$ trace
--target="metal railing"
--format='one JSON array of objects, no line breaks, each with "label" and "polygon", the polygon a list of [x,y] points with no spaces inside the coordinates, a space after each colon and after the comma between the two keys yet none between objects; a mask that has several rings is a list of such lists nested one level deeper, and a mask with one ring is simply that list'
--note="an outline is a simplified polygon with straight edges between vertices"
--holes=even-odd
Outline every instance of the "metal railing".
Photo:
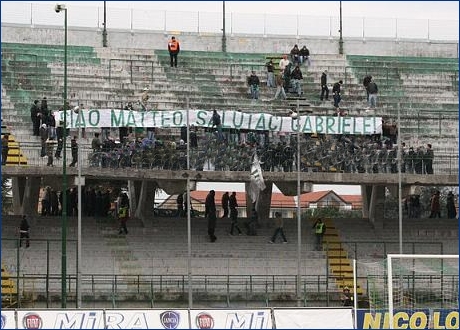
[{"label": "metal railing", "polygon": [[[184,32],[201,33],[222,33],[222,13],[176,11],[140,9],[121,9],[108,6],[106,14],[109,22],[108,30],[113,29],[140,30],[172,31],[176,33]],[[225,13],[225,30],[232,34],[245,34],[301,36],[315,36],[335,38],[339,37],[340,21],[338,16],[281,15],[256,13],[251,14],[237,13]],[[422,19],[412,19],[364,17],[343,17],[343,24],[344,28],[342,36],[346,38],[388,38],[398,40],[402,39],[447,40],[458,41],[458,21]],[[2,23],[12,23],[32,25],[62,25],[62,21],[54,11],[54,4],[2,2]],[[103,29],[103,7],[95,6],[88,7],[69,5],[68,22],[69,26],[94,28]]]},{"label": "metal railing", "polygon": [[[182,158],[184,150],[175,150],[167,157],[162,153],[157,154],[152,151],[139,153],[103,152],[94,153],[88,145],[80,145],[79,149],[82,161],[81,168],[104,168],[116,170],[120,168],[132,168],[150,170],[154,169],[185,170],[185,164]],[[206,154],[209,149],[205,146],[191,150],[191,168],[196,170],[203,169],[215,171],[228,171],[245,170],[250,167],[252,153],[249,154],[249,158],[245,159],[245,163],[238,162],[238,168],[232,169],[233,163],[217,167],[217,165],[224,155],[229,158],[238,156],[233,148],[222,154],[218,153]],[[436,152],[433,163],[434,174],[458,174],[459,163],[458,150],[447,150]],[[35,166],[46,167],[48,159],[40,156],[41,147],[39,143],[18,143],[18,149],[23,157],[17,157],[18,165],[24,165],[20,163],[25,158],[28,166]],[[263,168],[264,172],[292,172],[296,168],[295,159],[289,158],[289,164],[281,163],[275,166],[267,166],[272,162],[276,162],[271,153],[263,152],[259,154],[259,158],[264,161]],[[314,155],[304,154],[305,147],[301,145],[302,154],[301,163],[301,171],[338,172],[332,166],[308,165]],[[397,173],[390,171],[391,160],[389,159],[384,172],[376,172],[371,168],[372,164],[366,165],[366,173],[380,173],[384,174]],[[416,167],[407,165],[405,160],[405,173],[412,174],[417,174]],[[420,174],[424,174],[424,157],[415,156],[414,161],[419,160],[422,165]],[[56,168],[62,166],[62,159],[54,159],[53,164]],[[71,161],[70,149],[68,144],[67,159]],[[348,156],[339,157],[341,162],[346,161]],[[338,170],[345,173],[353,173],[345,170]],[[8,166],[15,164],[7,161]],[[353,161],[353,154],[349,160]],[[355,169],[354,173],[361,173]],[[378,168],[382,169],[381,163]]]}]

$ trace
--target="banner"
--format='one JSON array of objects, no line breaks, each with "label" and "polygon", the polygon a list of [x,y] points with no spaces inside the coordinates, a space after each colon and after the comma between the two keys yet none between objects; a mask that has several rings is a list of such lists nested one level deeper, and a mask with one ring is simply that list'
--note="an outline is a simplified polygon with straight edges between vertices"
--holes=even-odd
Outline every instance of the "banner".
[{"label": "banner", "polygon": [[[302,133],[334,134],[363,135],[380,134],[382,130],[382,117],[355,117],[315,116],[301,116],[295,119],[288,116],[276,116],[265,113],[245,113],[230,110],[220,112],[223,129],[253,130],[262,131],[294,133],[298,131]],[[89,128],[112,127],[140,127],[179,128],[187,125],[187,110],[163,111],[138,111],[107,109],[82,109],[77,112],[72,110],[67,110],[67,128]],[[189,124],[198,127],[212,127],[212,111],[198,110],[189,110]],[[64,111],[53,113],[57,123],[64,121]]]},{"label": "banner", "polygon": [[272,329],[272,321],[270,309],[263,309],[259,310],[190,310],[191,329]]},{"label": "banner", "polygon": [[331,308],[323,309],[278,309],[274,308],[274,317],[276,324],[276,329],[353,329],[353,309],[335,309]]},{"label": "banner", "polygon": [[395,309],[393,315],[393,327],[390,327],[390,316],[387,310],[378,310],[372,311],[359,309],[357,312],[357,325],[358,329],[434,329],[459,329],[460,324],[459,315],[459,311],[454,309],[433,309],[430,313],[430,309]]}]

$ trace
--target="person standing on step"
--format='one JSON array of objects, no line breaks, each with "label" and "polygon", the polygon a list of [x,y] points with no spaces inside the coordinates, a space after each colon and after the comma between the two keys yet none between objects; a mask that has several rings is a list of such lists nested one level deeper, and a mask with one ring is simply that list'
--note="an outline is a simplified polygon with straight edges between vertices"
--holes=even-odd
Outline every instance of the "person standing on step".
[{"label": "person standing on step", "polygon": [[221,202],[223,211],[224,212],[221,218],[228,218],[229,214],[229,193],[227,192],[225,192],[222,196]]},{"label": "person standing on step", "polygon": [[341,80],[340,80],[334,84],[332,90],[334,102],[334,106],[336,109],[338,116],[341,112],[341,111],[339,107],[341,100],[341,86],[343,85],[343,81]]},{"label": "person standing on step", "polygon": [[374,109],[376,106],[377,99],[378,89],[377,85],[373,79],[371,77],[371,80],[368,85],[367,87],[368,97],[368,108]]},{"label": "person standing on step", "polygon": [[6,165],[7,161],[7,158],[9,150],[9,136],[7,133],[2,136],[2,165]]},{"label": "person standing on step", "polygon": [[300,68],[299,64],[297,64],[291,74],[291,79],[293,79],[294,85],[294,90],[295,92],[300,98],[302,94],[303,94],[302,89],[301,81],[303,80],[303,76],[301,71]]},{"label": "person standing on step", "polygon": [[312,228],[316,229],[315,230],[315,235],[316,239],[315,248],[317,251],[322,251],[323,237],[326,231],[326,226],[323,222],[321,218],[318,218],[316,222],[314,224]]},{"label": "person standing on step", "polygon": [[23,242],[24,239],[25,241],[26,247],[27,249],[30,245],[30,238],[29,233],[30,227],[27,220],[26,215],[23,215],[22,218],[19,228],[20,239],[19,242],[19,247],[21,247]]},{"label": "person standing on step", "polygon": [[283,243],[287,243],[287,238],[286,240],[285,234],[283,228],[283,219],[280,212],[275,212],[275,216],[276,228],[274,233],[272,237],[269,241],[269,243],[275,243],[277,237],[279,236],[283,239]]},{"label": "person standing on step", "polygon": [[276,77],[276,81],[277,89],[275,95],[274,100],[278,100],[281,94],[281,99],[284,100],[287,98],[284,87],[285,82],[284,79],[284,75],[282,71],[280,71]]},{"label": "person standing on step", "polygon": [[215,230],[217,217],[216,213],[215,196],[215,191],[211,189],[207,196],[205,202],[205,217],[207,218],[208,224],[208,234],[211,242],[215,242],[216,241]]},{"label": "person standing on step", "polygon": [[180,51],[180,45],[178,41],[173,35],[168,43],[168,49],[170,56],[170,66],[173,67],[177,67],[177,60],[178,54]]},{"label": "person standing on step", "polygon": [[41,113],[40,112],[40,108],[38,104],[39,102],[38,100],[34,100],[34,101],[30,109],[30,113],[33,127],[33,136],[40,136],[39,132],[40,124],[40,117]]},{"label": "person standing on step", "polygon": [[237,209],[238,205],[236,197],[236,192],[232,192],[232,193],[229,198],[230,215],[231,221],[231,226],[230,235],[234,236],[234,232],[235,228],[240,236],[242,234],[242,232],[238,225],[238,211]]},{"label": "person standing on step", "polygon": [[48,138],[48,129],[46,124],[45,123],[41,125],[39,132],[41,142],[41,146],[40,157],[45,157],[46,155],[46,142]]},{"label": "person standing on step", "polygon": [[73,137],[71,140],[71,149],[72,161],[70,165],[68,166],[73,167],[77,164],[78,160],[78,145],[77,138],[78,137],[74,136]]},{"label": "person standing on step", "polygon": [[287,55],[285,53],[279,63],[279,69],[281,73],[284,73],[284,71],[286,68],[290,63],[290,62]]},{"label": "person standing on step", "polygon": [[321,91],[320,100],[323,101],[323,99],[328,100],[329,93],[329,89],[327,85],[327,70],[324,70],[321,76]]},{"label": "person standing on step", "polygon": [[251,99],[256,100],[259,98],[259,89],[260,81],[254,70],[252,70],[251,74],[247,79],[248,87],[249,85],[251,95]]},{"label": "person standing on step", "polygon": [[268,63],[265,65],[267,69],[267,87],[274,88],[276,87],[275,83],[274,68],[274,64],[271,58]]},{"label": "person standing on step", "polygon": [[368,88],[370,81],[371,83],[372,77],[371,75],[366,75],[363,79],[363,85],[366,91],[366,102],[369,102],[369,93]]},{"label": "person standing on step", "polygon": [[53,163],[54,147],[56,143],[55,139],[51,137],[46,140],[46,154],[48,158],[47,166],[53,167],[54,166]]}]

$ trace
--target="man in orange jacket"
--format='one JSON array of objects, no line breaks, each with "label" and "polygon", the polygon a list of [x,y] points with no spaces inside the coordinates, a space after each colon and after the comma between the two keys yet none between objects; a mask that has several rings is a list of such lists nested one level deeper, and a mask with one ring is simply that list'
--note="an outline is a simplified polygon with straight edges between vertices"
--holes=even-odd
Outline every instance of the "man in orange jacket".
[{"label": "man in orange jacket", "polygon": [[168,49],[170,56],[170,66],[173,67],[177,67],[177,56],[180,51],[180,47],[179,43],[175,38],[173,35],[168,43]]}]

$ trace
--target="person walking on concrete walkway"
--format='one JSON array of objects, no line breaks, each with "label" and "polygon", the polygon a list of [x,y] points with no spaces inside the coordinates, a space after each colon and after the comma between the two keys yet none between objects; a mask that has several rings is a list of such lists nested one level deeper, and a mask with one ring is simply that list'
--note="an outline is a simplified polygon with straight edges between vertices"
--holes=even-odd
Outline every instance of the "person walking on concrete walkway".
[{"label": "person walking on concrete walkway", "polygon": [[275,212],[276,229],[272,237],[269,242],[270,243],[275,243],[276,240],[278,236],[281,236],[282,240],[283,238],[283,243],[287,243],[287,238],[286,240],[285,234],[283,228],[283,219],[280,212]]},{"label": "person walking on concrete walkway", "polygon": [[215,233],[216,221],[217,217],[216,213],[215,196],[215,191],[211,189],[206,198],[205,205],[205,217],[207,218],[208,222],[208,234],[211,242],[215,242],[217,238],[216,239]]}]

